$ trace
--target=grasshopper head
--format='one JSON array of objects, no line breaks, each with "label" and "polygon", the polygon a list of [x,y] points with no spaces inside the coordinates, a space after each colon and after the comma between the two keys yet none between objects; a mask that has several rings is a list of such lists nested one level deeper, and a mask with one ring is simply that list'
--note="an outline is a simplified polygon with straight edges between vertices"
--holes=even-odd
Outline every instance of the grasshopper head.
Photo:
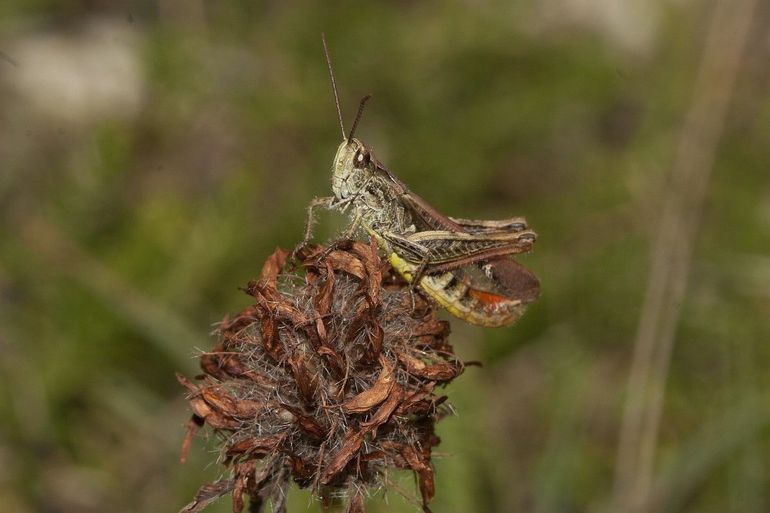
[{"label": "grasshopper head", "polygon": [[371,150],[363,143],[357,139],[352,138],[341,143],[334,158],[332,170],[332,190],[338,200],[343,200],[358,193],[368,178],[373,172],[373,160]]}]

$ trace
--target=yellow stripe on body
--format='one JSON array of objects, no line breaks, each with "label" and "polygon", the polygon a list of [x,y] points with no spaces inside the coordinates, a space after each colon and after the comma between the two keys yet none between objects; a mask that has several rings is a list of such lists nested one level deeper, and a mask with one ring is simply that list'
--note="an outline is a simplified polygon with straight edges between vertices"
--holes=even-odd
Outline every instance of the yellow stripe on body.
[{"label": "yellow stripe on body", "polygon": [[[495,306],[484,305],[467,295],[469,287],[463,284],[456,285],[454,295],[447,286],[453,277],[449,271],[433,275],[423,275],[418,286],[432,299],[451,314],[471,324],[487,327],[503,327],[511,324],[520,317],[525,307],[517,300],[511,300]],[[388,255],[388,260],[393,267],[407,282],[411,283],[418,266],[405,260],[392,250],[382,236],[365,224],[366,231],[375,238]]]},{"label": "yellow stripe on body", "polygon": [[[510,324],[520,316],[523,309],[519,301],[510,303],[512,308],[497,312],[488,312],[476,305],[469,304],[469,299],[465,294],[469,287],[463,286],[462,293],[451,295],[445,285],[451,277],[451,273],[442,273],[435,276],[428,275],[421,278],[419,285],[422,290],[442,307],[446,309],[451,314],[469,323],[487,327],[502,327]],[[388,260],[397,272],[407,281],[411,283],[417,266],[408,262],[395,253],[390,253]]]}]

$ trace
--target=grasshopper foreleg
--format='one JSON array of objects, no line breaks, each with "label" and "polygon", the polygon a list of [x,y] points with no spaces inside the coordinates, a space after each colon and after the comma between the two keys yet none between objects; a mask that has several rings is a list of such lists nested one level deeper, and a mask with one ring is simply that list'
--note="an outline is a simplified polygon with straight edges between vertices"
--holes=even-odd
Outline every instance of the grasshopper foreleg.
[{"label": "grasshopper foreleg", "polygon": [[307,212],[305,222],[303,239],[294,249],[292,253],[292,259],[296,259],[298,253],[305,247],[306,247],[312,237],[312,230],[315,219],[314,208],[322,207],[328,210],[329,209],[333,208],[333,202],[335,198],[331,196],[325,197],[316,197],[310,202],[307,208]]},{"label": "grasshopper foreleg", "polygon": [[360,225],[361,219],[362,218],[360,213],[356,211],[353,221],[349,225],[342,233],[342,239],[351,239],[355,234]]},{"label": "grasshopper foreleg", "polygon": [[360,214],[357,213],[348,227],[342,232],[341,237],[329,244],[324,250],[318,258],[322,260],[329,256],[332,251],[339,249],[341,245],[347,244],[354,235],[360,224],[361,218]]},{"label": "grasshopper foreleg", "polygon": [[[330,196],[328,197],[317,197],[312,200],[307,208],[307,213],[305,223],[303,240],[296,246],[292,253],[292,258],[296,260],[297,255],[303,248],[307,246],[312,236],[312,229],[315,222],[315,209],[319,207],[329,210],[339,210],[344,209],[346,205],[350,203],[349,199],[337,202],[335,197]],[[351,239],[359,227],[361,219],[361,215],[357,212],[354,219],[341,235],[342,240]],[[331,244],[325,249],[319,258],[326,258],[330,252],[338,248],[335,244]]]}]

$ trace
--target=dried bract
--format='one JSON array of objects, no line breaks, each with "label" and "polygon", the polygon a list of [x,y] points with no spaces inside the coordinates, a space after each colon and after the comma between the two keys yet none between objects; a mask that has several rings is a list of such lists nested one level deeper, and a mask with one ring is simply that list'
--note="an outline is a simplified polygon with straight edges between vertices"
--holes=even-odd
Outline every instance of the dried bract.
[{"label": "dried bract", "polygon": [[261,511],[269,500],[275,511],[285,511],[285,498],[290,479],[302,487],[310,487],[318,498],[347,496],[348,511],[364,513],[364,494],[385,486],[384,474],[389,468],[413,470],[425,512],[435,491],[430,449],[440,442],[434,433],[434,424],[449,412],[444,396],[434,395],[435,388],[456,378],[465,368],[447,341],[448,323],[437,318],[435,307],[414,291],[379,257],[375,244],[339,240],[332,249],[308,247],[298,255],[300,271],[287,268],[287,253],[279,249],[265,262],[260,279],[249,284],[246,290],[256,303],[221,323],[216,348],[200,357],[203,374],[196,383],[179,374],[178,379],[187,390],[193,414],[183,446],[183,460],[198,429],[207,424],[221,439],[220,460],[230,471],[230,477],[204,486],[183,512],[196,513],[222,495],[232,493],[234,513],[240,513],[248,496],[252,513]]}]

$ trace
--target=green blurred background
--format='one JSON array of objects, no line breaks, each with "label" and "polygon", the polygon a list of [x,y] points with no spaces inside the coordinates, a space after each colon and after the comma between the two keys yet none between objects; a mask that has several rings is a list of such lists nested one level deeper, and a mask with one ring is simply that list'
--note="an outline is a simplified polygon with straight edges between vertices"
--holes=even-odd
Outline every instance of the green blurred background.
[{"label": "green blurred background", "polygon": [[[540,235],[535,251],[522,259],[542,280],[542,297],[513,329],[481,329],[452,320],[455,349],[467,360],[482,360],[448,388],[458,415],[441,422],[435,512],[629,512],[619,495],[618,450],[629,379],[653,250],[694,90],[713,86],[697,74],[715,2],[578,0],[335,2],[2,0],[0,15],[0,512],[175,512],[190,500],[198,486],[221,476],[213,445],[197,438],[187,465],[177,463],[189,411],[173,371],[195,374],[195,352],[211,347],[213,324],[250,303],[237,288],[256,276],[274,246],[291,248],[301,237],[304,207],[313,196],[329,194],[330,162],[340,138],[319,37],[327,32],[347,124],[362,94],[374,93],[358,133],[413,190],[452,216],[487,218],[525,215]],[[655,511],[770,512],[770,110],[770,6],[756,1],[727,112],[719,116],[720,136],[705,152],[715,151],[703,211],[695,207],[694,250],[686,259],[687,294],[678,308],[673,352],[649,364],[665,386],[649,487]],[[393,491],[370,501],[371,512],[417,510]],[[324,241],[345,225],[343,217],[325,213],[315,235]],[[317,509],[305,492],[293,491],[289,513]],[[229,498],[208,511],[230,511]],[[400,486],[412,491],[413,479],[404,474]]]}]

